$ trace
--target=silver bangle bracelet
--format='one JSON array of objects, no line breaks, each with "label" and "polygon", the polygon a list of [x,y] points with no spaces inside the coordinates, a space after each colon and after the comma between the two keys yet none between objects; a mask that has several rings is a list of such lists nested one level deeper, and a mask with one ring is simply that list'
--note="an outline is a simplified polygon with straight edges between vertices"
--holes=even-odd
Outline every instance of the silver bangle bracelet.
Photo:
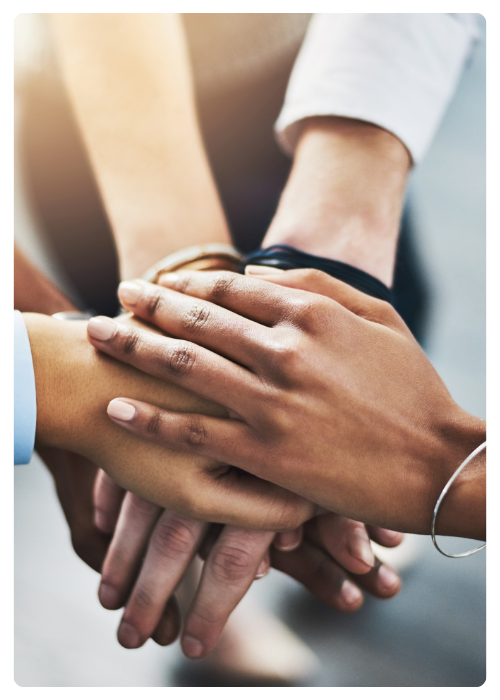
[{"label": "silver bangle bracelet", "polygon": [[435,529],[438,512],[442,502],[454,481],[467,465],[480,453],[486,448],[486,441],[474,450],[462,463],[449,480],[445,486],[439,497],[434,510],[431,529],[431,535],[433,543],[436,549],[443,555],[450,558],[463,558],[480,551],[486,547],[486,543],[483,544],[475,548],[459,554],[451,554],[443,551],[437,543]]}]

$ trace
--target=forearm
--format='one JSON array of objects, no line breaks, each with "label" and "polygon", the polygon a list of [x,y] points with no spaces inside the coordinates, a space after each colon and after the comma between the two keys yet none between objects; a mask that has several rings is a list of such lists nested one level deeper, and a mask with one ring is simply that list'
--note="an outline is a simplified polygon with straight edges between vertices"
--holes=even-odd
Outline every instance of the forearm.
[{"label": "forearm", "polygon": [[280,243],[286,243],[312,254],[333,258],[353,265],[375,276],[389,286],[392,282],[393,270],[406,183],[410,167],[410,155],[399,139],[383,129],[360,121],[335,117],[319,117],[306,120],[295,154],[291,175],[281,198],[278,209],[264,240],[264,246]]},{"label": "forearm", "polygon": [[123,277],[137,276],[159,259],[182,247],[209,242],[230,242],[229,233],[198,128],[187,52],[180,17],[175,14],[64,14],[53,16],[54,31],[66,84],[78,119],[115,237]]},{"label": "forearm", "polygon": [[49,315],[61,311],[70,311],[76,308],[72,302],[66,298],[53,282],[49,279],[25,257],[16,245],[14,251],[14,306],[18,311],[40,313]]}]

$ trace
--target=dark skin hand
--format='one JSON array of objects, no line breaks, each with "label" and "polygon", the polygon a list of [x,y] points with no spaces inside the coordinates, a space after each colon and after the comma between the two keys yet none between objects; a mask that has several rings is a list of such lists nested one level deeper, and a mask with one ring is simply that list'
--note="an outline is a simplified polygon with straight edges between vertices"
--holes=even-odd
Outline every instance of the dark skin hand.
[{"label": "dark skin hand", "polygon": [[[444,486],[462,461],[485,439],[485,422],[460,409],[398,314],[388,305],[318,271],[299,270],[274,275],[271,281],[225,272],[181,272],[163,276],[160,281],[167,289],[137,281],[120,285],[120,298],[126,308],[176,337],[159,341],[150,334],[125,328],[103,319],[89,322],[89,339],[96,348],[160,378],[170,379],[226,406],[233,420],[174,414],[128,398],[114,399],[108,406],[109,417],[126,430],[168,446],[225,461],[303,495],[323,507],[348,517],[405,532],[429,533],[434,505]],[[485,537],[485,453],[457,479],[437,522],[437,533],[478,539]],[[184,362],[172,375],[170,359],[181,354]],[[106,326],[106,334],[94,337],[94,326]],[[155,431],[145,429],[154,421]]]}]

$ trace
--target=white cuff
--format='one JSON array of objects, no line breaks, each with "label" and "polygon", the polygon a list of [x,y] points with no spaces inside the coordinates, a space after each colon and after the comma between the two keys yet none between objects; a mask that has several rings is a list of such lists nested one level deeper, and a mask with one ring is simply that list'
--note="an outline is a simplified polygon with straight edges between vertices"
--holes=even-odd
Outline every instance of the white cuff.
[{"label": "white cuff", "polygon": [[474,17],[469,15],[392,13],[359,14],[318,14],[313,17],[290,79],[284,105],[275,126],[278,141],[287,153],[293,154],[302,128],[301,120],[307,117],[329,115],[349,117],[371,122],[393,133],[406,145],[415,163],[421,160],[435,132],[457,84],[472,45],[478,34]]}]

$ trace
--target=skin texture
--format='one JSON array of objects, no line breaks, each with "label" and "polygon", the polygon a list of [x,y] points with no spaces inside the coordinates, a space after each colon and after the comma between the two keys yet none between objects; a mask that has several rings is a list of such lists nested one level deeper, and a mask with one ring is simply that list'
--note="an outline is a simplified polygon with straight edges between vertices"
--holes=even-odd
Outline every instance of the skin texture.
[{"label": "skin texture", "polygon": [[366,122],[338,117],[318,117],[304,120],[301,134],[294,156],[293,167],[275,216],[264,239],[263,247],[284,242],[309,253],[342,261],[353,265],[378,278],[390,287],[392,283],[395,256],[406,184],[410,168],[410,155],[400,140],[388,131]]},{"label": "skin texture", "polygon": [[[326,545],[316,546],[302,537],[302,528],[275,535],[271,557],[268,549],[274,533],[248,530],[229,526],[223,529],[167,511],[123,489],[89,459],[69,450],[37,445],[37,449],[53,476],[61,504],[70,528],[72,543],[77,554],[92,568],[103,573],[99,594],[101,602],[107,608],[126,607],[118,632],[119,643],[128,648],[140,647],[149,636],[162,646],[172,643],[179,634],[181,621],[178,605],[172,593],[183,577],[198,548],[208,560],[207,570],[193,599],[183,638],[184,652],[194,658],[211,650],[222,632],[227,617],[254,580],[267,572],[271,564],[294,577],[331,606],[347,612],[357,609],[362,602],[362,589],[382,598],[394,596],[399,591],[400,581],[393,571],[374,562],[365,526],[331,514],[329,528],[323,528]],[[33,305],[49,300],[51,312],[76,309],[49,281],[16,250],[16,274],[17,306],[24,310]],[[401,540],[400,534],[368,529],[371,538],[387,546],[396,546]],[[142,325],[125,314],[120,321]],[[59,331],[63,332],[69,324],[57,322]],[[200,550],[199,533],[203,536]],[[300,552],[290,551],[300,546]]]},{"label": "skin texture", "polygon": [[[204,150],[197,122],[187,53],[180,19],[176,14],[152,15],[61,14],[53,16],[53,28],[66,85],[88,150],[117,245],[121,271],[124,278],[142,273],[151,264],[182,246],[214,241],[230,242],[229,232]],[[355,264],[383,278],[392,271],[397,224],[408,167],[408,158],[402,143],[382,129],[356,121],[332,119],[310,120],[303,132],[290,179],[266,242],[291,242],[308,251],[309,242],[315,249]],[[310,208],[298,205],[297,193],[303,205],[312,200],[311,194],[316,192],[314,218]],[[297,534],[284,533],[286,547]],[[332,208],[331,203],[350,203]],[[334,162],[335,169],[325,169]]]},{"label": "skin texture", "polygon": [[230,243],[230,234],[205,152],[198,124],[188,56],[180,15],[174,13],[96,14],[65,13],[52,15],[53,32],[66,85],[91,161],[116,242],[122,277],[126,279],[141,274],[154,263],[180,248],[211,242]]},{"label": "skin texture", "polygon": [[101,466],[122,486],[154,502],[195,518],[263,528],[292,529],[314,513],[315,507],[298,497],[274,486],[235,472],[210,459],[197,458],[158,447],[154,448],[144,439],[131,436],[125,439],[122,432],[106,418],[106,407],[118,387],[126,388],[138,398],[155,400],[171,410],[184,411],[195,405],[213,415],[226,415],[223,409],[208,402],[198,400],[178,388],[157,381],[95,352],[86,342],[86,322],[63,323],[37,314],[26,314],[25,319],[31,344],[37,387],[37,446],[58,447],[79,453]]},{"label": "skin texture", "polygon": [[287,533],[289,542],[278,541],[267,554],[275,533],[227,526],[223,527],[195,521],[158,507],[130,493],[118,493],[115,485],[106,474],[100,473],[94,494],[101,526],[114,535],[103,565],[99,596],[104,607],[111,609],[125,607],[118,633],[119,643],[128,648],[138,648],[151,636],[157,641],[159,632],[170,620],[164,609],[197,552],[206,559],[200,583],[186,614],[182,640],[183,653],[193,658],[204,656],[214,648],[229,615],[255,579],[265,575],[272,565],[297,579],[330,606],[345,612],[353,612],[363,603],[361,588],[381,598],[391,597],[399,591],[400,581],[395,572],[374,558],[367,535],[385,546],[397,546],[401,541],[401,534],[373,528],[366,529],[364,525],[331,513],[316,517],[305,525],[304,533]]},{"label": "skin texture", "polygon": [[[96,348],[162,378],[171,376],[170,358],[183,354],[183,368],[172,380],[224,405],[239,418],[229,421],[192,415],[175,415],[146,404],[126,399],[136,409],[131,420],[113,420],[127,430],[143,437],[153,418],[156,430],[148,435],[159,444],[223,460],[298,492],[327,509],[349,517],[396,530],[429,533],[433,507],[444,484],[467,455],[484,440],[485,423],[461,410],[398,315],[389,305],[365,295],[323,273],[296,271],[277,276],[322,293],[280,288],[277,283],[227,273],[187,272],[164,276],[160,281],[168,290],[140,282],[121,285],[120,298],[127,309],[182,340],[161,340],[117,326],[109,341],[90,339]],[[438,523],[440,533],[479,538],[484,536],[484,476],[479,463],[480,478],[462,482],[457,490],[458,508],[449,507]],[[460,505],[466,505],[472,516],[467,522],[460,515]]]}]

